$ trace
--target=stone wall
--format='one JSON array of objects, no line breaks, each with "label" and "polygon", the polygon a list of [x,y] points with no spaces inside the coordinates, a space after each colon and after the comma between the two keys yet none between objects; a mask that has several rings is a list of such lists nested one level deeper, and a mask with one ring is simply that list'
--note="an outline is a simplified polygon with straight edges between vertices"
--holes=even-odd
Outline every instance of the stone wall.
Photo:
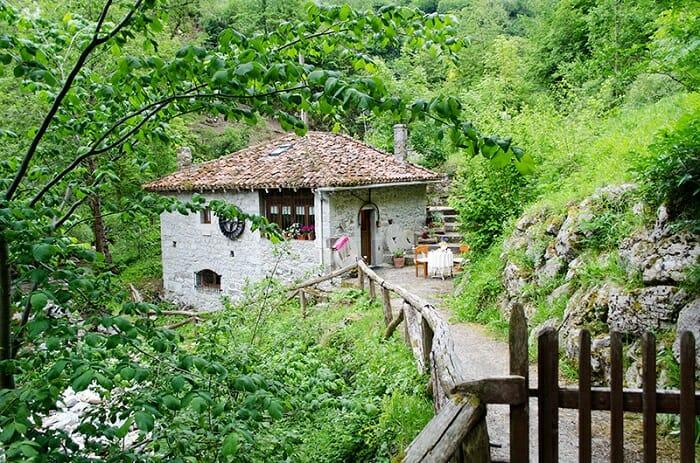
[{"label": "stone wall", "polygon": [[335,253],[327,245],[324,250],[324,262],[331,262],[336,267],[352,261],[360,254],[360,233],[359,214],[361,208],[369,208],[374,210],[373,242],[373,264],[379,264],[386,261],[396,249],[409,250],[413,247],[414,232],[425,225],[426,203],[426,185],[411,185],[409,186],[384,187],[378,188],[324,192],[324,237],[329,237],[331,242],[341,236],[346,235],[350,237],[350,251],[344,261],[338,253]]},{"label": "stone wall", "polygon": [[[305,277],[329,267],[336,267],[354,261],[360,250],[359,211],[370,200],[376,206],[375,217],[379,218],[372,235],[375,263],[380,263],[396,249],[410,249],[413,245],[413,232],[424,225],[426,201],[425,185],[375,188],[371,190],[363,189],[315,193],[316,240],[312,241],[291,240],[275,246],[255,232],[251,232],[249,224],[238,239],[230,240],[220,232],[217,218],[213,216],[210,224],[201,224],[199,214],[182,215],[176,212],[161,214],[161,239],[164,289],[169,300],[202,309],[220,307],[222,295],[237,299],[246,285],[260,280],[274,271],[275,277],[286,283]],[[250,192],[206,194],[207,200],[220,199],[236,205],[245,213],[260,214],[260,193]],[[221,276],[221,291],[195,287],[195,273],[208,268]],[[339,254],[331,250],[332,243],[345,233],[351,238],[348,251],[344,261]],[[192,195],[178,194],[179,200],[188,201]]]},{"label": "stone wall", "polygon": [[[211,224],[201,224],[199,214],[182,215],[178,212],[161,214],[161,239],[164,289],[169,299],[201,309],[212,309],[220,306],[222,296],[239,297],[246,284],[260,280],[274,271],[277,278],[283,281],[291,281],[319,270],[319,259],[320,241],[300,241],[292,240],[276,246],[256,232],[251,232],[249,222],[240,238],[231,240],[223,235],[219,229],[218,218],[212,214]],[[245,213],[260,214],[260,197],[258,191],[204,195],[208,199],[221,199],[236,205]],[[195,273],[207,268],[221,275],[221,291],[195,288]],[[192,195],[178,194],[178,199],[185,201],[190,199]]]}]

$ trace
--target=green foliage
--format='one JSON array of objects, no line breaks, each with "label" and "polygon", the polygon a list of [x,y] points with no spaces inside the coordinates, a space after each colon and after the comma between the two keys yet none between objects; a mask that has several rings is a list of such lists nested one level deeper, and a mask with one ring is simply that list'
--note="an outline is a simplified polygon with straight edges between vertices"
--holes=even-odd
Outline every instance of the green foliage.
[{"label": "green foliage", "polygon": [[482,252],[489,248],[502,232],[507,222],[521,213],[527,196],[527,180],[513,168],[493,167],[489,162],[475,159],[461,171],[453,187],[453,193],[450,199],[450,204],[458,211],[465,242],[469,244],[474,251]]},{"label": "green foliage", "polygon": [[653,207],[663,203],[668,205],[669,212],[673,218],[686,221],[686,225],[698,229],[700,225],[698,218],[700,214],[700,109],[697,109],[681,119],[670,129],[659,135],[647,155],[639,157],[635,164],[635,175],[645,198]]},{"label": "green foliage", "polygon": [[255,347],[235,346],[235,339],[249,339],[255,316],[249,309],[231,309],[232,320],[222,320],[220,326],[235,326],[227,336],[220,338],[237,349],[243,349],[250,360],[249,369],[267,378],[274,379],[284,412],[280,418],[270,426],[256,428],[250,445],[245,447],[253,461],[282,461],[289,458],[295,461],[387,461],[403,449],[432,416],[432,406],[425,387],[427,378],[416,370],[412,355],[400,338],[382,341],[383,322],[381,308],[376,302],[370,302],[365,293],[351,289],[334,293],[331,304],[310,308],[308,318],[301,318],[296,304],[274,308]]},{"label": "green foliage", "polygon": [[480,323],[489,326],[496,334],[505,337],[507,333],[508,324],[498,306],[497,299],[503,290],[501,275],[504,265],[500,257],[502,242],[496,242],[482,255],[477,257],[467,265],[464,272],[459,281],[457,295],[449,302],[451,306],[461,320]]},{"label": "green foliage", "polygon": [[591,216],[586,218],[579,223],[578,230],[585,238],[583,244],[583,249],[591,249],[595,251],[605,251],[617,248],[622,240],[630,235],[635,228],[643,225],[644,221],[642,217],[632,211],[632,200],[635,199],[632,191],[628,191],[618,195],[611,196],[606,195],[593,201],[590,210]]},{"label": "green foliage", "polygon": [[580,257],[583,263],[581,268],[577,269],[571,283],[574,288],[590,288],[607,281],[612,282],[629,289],[634,289],[643,287],[642,276],[638,270],[631,270],[626,267],[619,254],[613,252],[609,254],[584,253]]}]

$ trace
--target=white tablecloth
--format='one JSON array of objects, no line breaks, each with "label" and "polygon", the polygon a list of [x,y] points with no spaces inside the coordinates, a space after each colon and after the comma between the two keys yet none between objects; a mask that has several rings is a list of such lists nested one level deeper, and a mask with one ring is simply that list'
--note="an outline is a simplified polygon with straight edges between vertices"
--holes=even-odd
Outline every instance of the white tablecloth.
[{"label": "white tablecloth", "polygon": [[428,275],[432,277],[438,276],[442,278],[452,275],[452,270],[454,261],[452,251],[448,249],[442,250],[442,248],[428,252]]}]

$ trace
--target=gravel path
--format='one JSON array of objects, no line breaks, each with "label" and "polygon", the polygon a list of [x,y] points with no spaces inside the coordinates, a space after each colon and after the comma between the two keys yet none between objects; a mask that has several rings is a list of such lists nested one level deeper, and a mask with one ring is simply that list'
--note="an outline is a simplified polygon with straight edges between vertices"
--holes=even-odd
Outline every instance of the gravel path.
[{"label": "gravel path", "polygon": [[[463,360],[470,379],[476,379],[508,374],[508,344],[491,337],[482,326],[465,323],[450,323],[456,350],[463,354]],[[401,269],[383,267],[374,270],[382,277],[408,290],[432,303],[447,320],[453,321],[454,318],[442,299],[453,291],[453,282],[449,280],[416,278],[414,267],[408,267]],[[488,430],[492,447],[492,458],[496,461],[509,461],[509,436],[508,405],[489,405],[487,415]],[[563,410],[559,411],[559,462],[578,462],[577,410]],[[608,416],[607,412],[594,412],[592,425],[593,433],[593,461],[600,462],[609,461],[609,445],[607,441],[609,433],[607,424]],[[530,461],[537,461],[537,406],[536,399],[530,399]],[[530,366],[530,387],[536,386],[537,373],[536,366]],[[637,452],[630,452],[625,461],[641,461]],[[400,300],[393,303],[395,311],[399,308]]]}]

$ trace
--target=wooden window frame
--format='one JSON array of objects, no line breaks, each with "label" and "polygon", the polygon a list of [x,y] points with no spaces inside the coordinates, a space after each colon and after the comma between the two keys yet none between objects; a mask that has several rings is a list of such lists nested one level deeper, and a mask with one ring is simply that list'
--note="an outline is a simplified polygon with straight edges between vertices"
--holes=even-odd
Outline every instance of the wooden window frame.
[{"label": "wooden window frame", "polygon": [[[315,212],[314,208],[315,200],[313,192],[309,189],[299,189],[295,191],[290,189],[283,189],[281,190],[274,190],[267,192],[261,191],[261,195],[262,215],[266,217],[271,223],[275,223],[283,230],[296,222],[301,226],[315,226]],[[291,214],[282,214],[283,210],[289,208]],[[298,214],[298,208],[303,208],[304,214]],[[289,215],[288,220],[283,216]],[[278,213],[271,213],[274,209]]]}]

